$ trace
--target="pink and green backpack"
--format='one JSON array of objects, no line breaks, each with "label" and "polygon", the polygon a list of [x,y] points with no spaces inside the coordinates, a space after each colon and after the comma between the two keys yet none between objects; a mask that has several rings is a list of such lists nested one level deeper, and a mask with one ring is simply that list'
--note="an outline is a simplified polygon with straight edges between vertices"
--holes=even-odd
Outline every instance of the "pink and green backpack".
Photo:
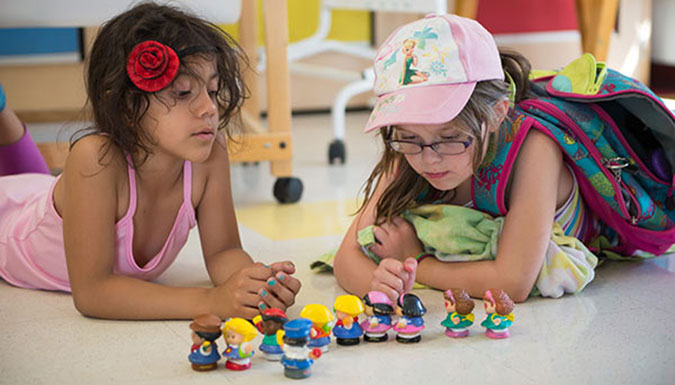
[{"label": "pink and green backpack", "polygon": [[607,255],[638,256],[660,255],[670,250],[675,240],[675,116],[651,90],[638,81],[607,68],[587,54],[556,73],[534,79],[534,98],[524,100],[516,105],[512,121],[506,123],[505,137],[496,151],[493,161],[479,169],[473,184],[473,197],[476,208],[494,215],[505,215],[504,190],[517,153],[528,131],[534,128],[548,135],[557,142],[577,179],[581,193],[587,205],[604,224],[604,244],[594,244],[600,249],[613,252]]}]

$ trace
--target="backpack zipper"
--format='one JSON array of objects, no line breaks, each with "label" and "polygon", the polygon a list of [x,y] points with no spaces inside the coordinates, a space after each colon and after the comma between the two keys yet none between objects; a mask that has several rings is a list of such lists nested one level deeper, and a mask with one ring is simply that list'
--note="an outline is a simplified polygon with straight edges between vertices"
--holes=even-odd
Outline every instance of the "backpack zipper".
[{"label": "backpack zipper", "polygon": [[[608,179],[613,186],[615,198],[621,211],[624,218],[629,221],[634,225],[636,225],[641,214],[641,211],[636,199],[622,180],[621,175],[621,170],[629,165],[627,159],[623,158],[623,162],[617,160],[615,165],[611,168],[607,167],[606,163],[618,158],[607,159],[602,156],[588,137],[574,121],[555,106],[540,100],[535,101],[531,100],[526,100],[518,104],[521,106],[528,106],[549,114],[568,126],[569,128],[582,143],[587,150],[590,156],[595,160],[596,164],[606,166],[599,168]],[[628,209],[632,206],[633,210]],[[622,165],[625,161],[626,165]]]}]

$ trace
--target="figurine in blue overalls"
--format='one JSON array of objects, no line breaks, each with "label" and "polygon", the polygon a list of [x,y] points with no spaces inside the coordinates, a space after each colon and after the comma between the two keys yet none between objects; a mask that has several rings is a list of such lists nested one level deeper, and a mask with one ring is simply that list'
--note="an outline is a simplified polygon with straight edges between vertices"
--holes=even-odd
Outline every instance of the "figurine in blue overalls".
[{"label": "figurine in blue overalls", "polygon": [[307,347],[310,337],[309,337],[313,322],[305,318],[297,318],[284,324],[284,328],[285,334],[283,340],[284,343],[283,348],[284,354],[281,361],[284,367],[284,375],[289,378],[294,379],[303,379],[311,376],[311,367],[314,361],[321,356],[321,349],[317,348],[311,350]]},{"label": "figurine in blue overalls", "polygon": [[217,362],[221,357],[218,352],[218,348],[215,341],[222,335],[220,330],[221,320],[217,315],[211,314],[201,314],[194,318],[189,328],[192,330],[191,337],[193,343],[188,358],[191,363],[192,369],[196,371],[209,371],[217,368]]}]

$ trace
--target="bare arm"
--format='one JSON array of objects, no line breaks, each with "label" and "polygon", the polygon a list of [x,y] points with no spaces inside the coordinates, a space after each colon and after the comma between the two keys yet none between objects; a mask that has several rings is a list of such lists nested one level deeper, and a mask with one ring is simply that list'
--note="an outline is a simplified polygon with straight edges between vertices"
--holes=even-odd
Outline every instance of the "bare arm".
[{"label": "bare arm", "polygon": [[[197,218],[201,243],[207,270],[213,283],[218,287],[219,296],[234,298],[237,308],[248,314],[255,315],[259,308],[264,309],[262,305],[284,309],[292,305],[301,286],[300,281],[291,275],[296,271],[291,261],[277,262],[268,267],[260,263],[254,264],[253,260],[242,248],[237,225],[231,190],[229,160],[225,138],[219,132],[210,157],[203,167],[206,178],[204,191],[197,204]],[[250,269],[260,270],[260,277],[253,279],[248,273]]]},{"label": "bare arm", "polygon": [[444,290],[454,286],[464,288],[472,297],[481,297],[486,289],[493,287],[501,287],[516,301],[520,302],[526,300],[535,282],[541,267],[550,238],[563,166],[562,153],[555,143],[543,134],[533,130],[526,139],[515,164],[509,203],[509,208],[499,241],[497,259],[492,261],[445,263],[432,258],[425,258],[419,265],[417,272],[417,281]]},{"label": "bare arm", "polygon": [[207,180],[203,195],[196,206],[199,234],[207,270],[212,281],[216,286],[225,283],[232,273],[253,264],[252,258],[242,250],[231,192],[229,160],[224,139],[219,133],[218,140],[214,143],[211,157],[204,166],[207,176]]}]

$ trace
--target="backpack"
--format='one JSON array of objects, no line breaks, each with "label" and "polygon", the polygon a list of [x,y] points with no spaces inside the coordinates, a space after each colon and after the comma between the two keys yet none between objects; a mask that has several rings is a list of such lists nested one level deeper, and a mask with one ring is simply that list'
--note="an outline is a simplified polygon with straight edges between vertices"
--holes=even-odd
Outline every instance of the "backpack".
[{"label": "backpack", "polygon": [[[607,68],[588,53],[558,72],[533,79],[533,98],[523,100],[515,106],[515,120],[509,123],[506,134],[509,147],[521,144],[527,131],[532,127],[546,134],[557,142],[577,179],[581,193],[587,205],[608,228],[605,239],[614,238],[610,245],[605,243],[602,248],[624,256],[648,257],[665,253],[675,244],[675,134],[675,116],[651,90],[638,81]],[[507,178],[518,149],[513,154],[496,158],[491,166],[483,170],[474,186],[484,189],[474,193],[474,202],[479,209],[505,214],[503,200],[504,188],[496,189],[494,181],[486,184],[492,178]]]}]

